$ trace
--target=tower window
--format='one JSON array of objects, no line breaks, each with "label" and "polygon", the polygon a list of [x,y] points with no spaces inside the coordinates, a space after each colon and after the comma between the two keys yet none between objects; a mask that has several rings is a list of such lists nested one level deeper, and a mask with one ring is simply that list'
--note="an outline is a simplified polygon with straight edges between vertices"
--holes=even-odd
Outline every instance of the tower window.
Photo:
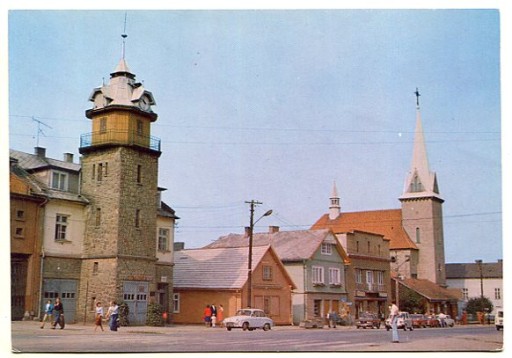
[{"label": "tower window", "polygon": [[95,225],[98,226],[102,225],[101,224],[101,208],[97,208],[96,211]]},{"label": "tower window", "polygon": [[137,183],[141,184],[142,169],[141,165],[137,165],[137,179],[136,177]]},{"label": "tower window", "polygon": [[135,227],[138,228],[140,227],[140,209],[136,209],[135,216]]},{"label": "tower window", "polygon": [[98,181],[102,181],[103,175],[103,163],[99,163],[101,164],[98,164],[98,168],[97,179]]},{"label": "tower window", "polygon": [[99,264],[98,262],[94,262],[93,265],[93,274],[97,274],[99,269]]},{"label": "tower window", "polygon": [[141,120],[137,120],[137,135],[142,136],[143,134],[143,124]]},{"label": "tower window", "polygon": [[102,117],[100,120],[100,133],[102,134],[106,133],[107,129],[107,121],[106,117]]},{"label": "tower window", "polygon": [[420,243],[420,228],[416,228],[416,243]]},{"label": "tower window", "polygon": [[92,177],[93,181],[95,179],[96,171],[96,166],[94,163],[92,166]]},{"label": "tower window", "polygon": [[158,235],[158,251],[168,251],[169,249],[169,229],[165,228],[159,228]]}]

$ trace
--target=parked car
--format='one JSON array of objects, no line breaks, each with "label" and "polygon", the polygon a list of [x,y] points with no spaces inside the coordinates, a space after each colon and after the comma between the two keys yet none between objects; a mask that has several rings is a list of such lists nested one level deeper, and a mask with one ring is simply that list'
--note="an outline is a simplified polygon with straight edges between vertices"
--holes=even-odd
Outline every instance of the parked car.
[{"label": "parked car", "polygon": [[432,328],[433,327],[440,327],[440,323],[438,319],[437,319],[435,315],[426,315],[425,317],[427,326]]},{"label": "parked car", "polygon": [[[399,312],[397,324],[397,328],[400,329],[407,330],[408,328],[411,332],[413,329],[412,321],[408,312]],[[389,330],[388,331],[392,328],[391,323],[391,317],[388,317],[385,322],[386,330]]]},{"label": "parked car", "polygon": [[264,310],[258,309],[247,308],[238,310],[235,315],[224,319],[223,322],[229,332],[234,328],[240,328],[245,331],[246,330],[262,329],[266,331],[270,330],[274,325],[274,323],[272,319],[266,316]]},{"label": "parked car", "polygon": [[449,315],[445,315],[444,322],[444,326],[443,325],[442,319],[439,316],[441,315],[436,315],[436,317],[439,322],[441,327],[449,327],[454,327],[455,323],[455,320]]},{"label": "parked car", "polygon": [[410,316],[411,318],[413,327],[418,328],[426,328],[427,326],[427,322],[426,317],[422,314],[411,314]]},{"label": "parked car", "polygon": [[495,324],[496,328],[498,331],[503,329],[503,310],[499,310],[498,309],[497,314],[495,317]]},{"label": "parked car", "polygon": [[377,314],[371,313],[362,313],[356,321],[356,325],[357,329],[362,328],[364,329],[369,328],[375,328],[379,329],[381,324],[380,319]]}]

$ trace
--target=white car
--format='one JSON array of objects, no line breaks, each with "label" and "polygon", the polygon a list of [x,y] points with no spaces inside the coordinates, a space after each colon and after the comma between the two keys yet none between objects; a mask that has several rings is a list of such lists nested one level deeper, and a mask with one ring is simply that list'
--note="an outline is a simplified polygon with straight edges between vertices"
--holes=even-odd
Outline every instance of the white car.
[{"label": "white car", "polygon": [[[412,332],[413,328],[412,320],[408,312],[399,312],[399,314],[397,320],[397,328],[399,329],[403,329],[404,331],[408,329]],[[385,326],[388,331],[392,328],[391,321],[391,317],[388,317],[385,322]]]},{"label": "white car", "polygon": [[264,310],[258,309],[247,308],[238,310],[235,315],[224,319],[223,323],[229,332],[234,328],[240,328],[246,330],[262,329],[266,331],[270,330],[274,325],[274,323],[272,319],[266,316]]},{"label": "white car", "polygon": [[454,327],[455,323],[455,320],[449,315],[445,315],[444,322],[444,326],[441,319],[439,315],[436,315],[436,317],[440,323],[440,327]]},{"label": "white car", "polygon": [[498,310],[497,314],[495,317],[495,324],[496,328],[498,331],[503,329],[503,310]]}]

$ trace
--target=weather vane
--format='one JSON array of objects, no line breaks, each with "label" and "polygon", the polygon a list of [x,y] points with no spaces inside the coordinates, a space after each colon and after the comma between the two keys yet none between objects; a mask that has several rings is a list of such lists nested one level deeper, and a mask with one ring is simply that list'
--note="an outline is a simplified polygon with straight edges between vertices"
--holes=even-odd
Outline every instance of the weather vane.
[{"label": "weather vane", "polygon": [[417,87],[415,92],[414,92],[416,96],[417,104],[417,108],[419,108],[419,100],[420,94],[418,89]]},{"label": "weather vane", "polygon": [[127,13],[125,12],[124,24],[124,28],[123,33],[121,36],[123,38],[122,49],[122,59],[125,59],[125,42],[128,35],[126,33],[126,27],[127,17]]}]

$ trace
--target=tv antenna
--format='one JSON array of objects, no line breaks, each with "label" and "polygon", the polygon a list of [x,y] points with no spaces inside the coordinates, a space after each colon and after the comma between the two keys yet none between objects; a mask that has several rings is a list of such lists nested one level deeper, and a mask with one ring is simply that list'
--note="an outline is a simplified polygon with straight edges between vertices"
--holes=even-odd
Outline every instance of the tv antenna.
[{"label": "tv antenna", "polygon": [[37,124],[36,147],[39,147],[39,139],[40,135],[46,136],[41,126],[44,126],[50,129],[54,129],[53,128],[40,120],[39,120],[34,117],[32,117],[32,120],[36,122],[37,122]]}]

